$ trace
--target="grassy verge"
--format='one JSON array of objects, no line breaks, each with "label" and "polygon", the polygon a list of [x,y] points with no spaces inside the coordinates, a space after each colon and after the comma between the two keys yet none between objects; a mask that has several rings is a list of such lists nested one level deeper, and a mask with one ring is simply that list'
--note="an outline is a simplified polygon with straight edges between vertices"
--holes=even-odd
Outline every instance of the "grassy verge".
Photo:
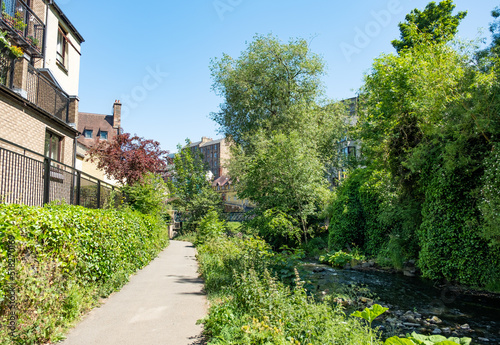
[{"label": "grassy verge", "polygon": [[[78,319],[80,315],[96,305],[100,297],[105,297],[125,284],[131,274],[148,264],[168,243],[168,229],[164,222],[157,217],[129,210],[92,210],[74,206],[48,206],[43,208],[18,205],[0,205],[0,326],[0,343],[5,345],[16,344],[43,344],[61,339],[66,328]],[[11,315],[15,315],[14,328],[8,327]]]},{"label": "grassy verge", "polygon": [[197,247],[201,273],[205,281],[205,285],[211,304],[208,316],[202,321],[210,344],[380,344],[379,340],[371,337],[368,327],[355,318],[345,316],[340,308],[334,303],[318,303],[308,296],[298,276],[292,286],[282,283],[272,272],[277,272],[281,275],[288,276],[283,258],[277,258],[264,241],[252,238],[231,238],[220,236]]}]

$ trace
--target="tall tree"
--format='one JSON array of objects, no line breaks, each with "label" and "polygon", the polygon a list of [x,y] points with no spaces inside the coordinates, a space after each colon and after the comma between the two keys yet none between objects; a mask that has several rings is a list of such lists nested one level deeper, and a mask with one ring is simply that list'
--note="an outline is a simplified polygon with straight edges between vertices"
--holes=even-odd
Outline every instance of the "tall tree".
[{"label": "tall tree", "polygon": [[199,222],[206,214],[209,210],[214,209],[218,212],[222,212],[222,199],[220,195],[212,189],[211,182],[208,173],[208,168],[202,159],[200,151],[191,149],[189,139],[187,139],[185,148],[178,145],[178,151],[173,160],[173,167],[171,179],[168,182],[169,189],[173,198],[172,203],[176,210],[182,212],[187,222],[187,227],[192,230],[195,230]]},{"label": "tall tree", "polygon": [[321,78],[324,74],[324,63],[318,55],[311,52],[307,42],[302,39],[292,40],[288,43],[283,43],[277,38],[271,35],[256,36],[237,60],[225,54],[222,58],[212,60],[210,69],[214,83],[212,87],[216,94],[224,98],[224,102],[220,106],[220,111],[210,115],[220,126],[220,131],[248,150],[252,148],[254,135],[260,131],[268,132],[279,131],[286,133],[299,130],[312,145],[321,145],[321,141],[329,140],[330,149],[333,143],[331,132],[337,130],[341,123],[339,112],[342,113],[340,107],[322,106],[323,90]]},{"label": "tall tree", "polygon": [[458,26],[460,22],[466,15],[468,11],[461,11],[454,15],[451,14],[456,7],[452,0],[443,0],[437,6],[434,1],[429,3],[423,11],[416,9],[406,15],[405,22],[399,23],[400,33],[400,40],[393,40],[392,44],[398,52],[405,49],[409,49],[421,42],[431,41],[436,43],[443,42],[447,42],[453,39],[457,31]]},{"label": "tall tree", "polygon": [[302,238],[307,242],[309,222],[310,218],[321,212],[329,196],[328,184],[325,178],[324,166],[318,156],[318,152],[303,144],[301,136],[296,131],[286,135],[282,133],[274,132],[271,136],[262,134],[258,136],[259,140],[255,144],[255,152],[249,155],[242,153],[236,156],[235,160],[231,167],[231,174],[239,177],[237,185],[238,197],[250,200],[258,204],[256,214],[264,214],[266,210],[274,210],[293,217],[302,230]]},{"label": "tall tree", "polygon": [[108,177],[118,180],[123,184],[127,184],[132,185],[142,179],[147,173],[160,174],[165,171],[167,164],[167,157],[168,151],[162,150],[159,142],[153,140],[145,139],[136,135],[132,136],[128,133],[124,133],[114,137],[111,141],[100,141],[90,149],[87,153],[91,162],[97,163],[97,167],[105,172]]}]

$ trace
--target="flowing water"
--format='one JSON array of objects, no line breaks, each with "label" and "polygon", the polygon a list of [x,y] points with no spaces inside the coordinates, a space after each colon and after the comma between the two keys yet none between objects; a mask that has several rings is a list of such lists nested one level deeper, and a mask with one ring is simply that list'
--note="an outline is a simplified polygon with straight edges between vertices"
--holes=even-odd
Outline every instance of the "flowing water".
[{"label": "flowing water", "polygon": [[347,269],[335,269],[328,266],[316,263],[304,263],[303,268],[306,273],[305,279],[310,281],[310,288],[315,291],[321,296],[342,294],[349,296],[350,306],[346,302],[347,309],[364,308],[363,301],[369,305],[373,302],[389,307],[389,311],[376,324],[386,331],[386,335],[404,334],[413,332],[431,334],[440,334],[448,337],[453,336],[466,336],[472,338],[474,344],[500,344],[500,295],[472,293],[453,286],[438,286],[430,281],[417,277],[407,277],[403,275],[371,270],[366,271]]}]

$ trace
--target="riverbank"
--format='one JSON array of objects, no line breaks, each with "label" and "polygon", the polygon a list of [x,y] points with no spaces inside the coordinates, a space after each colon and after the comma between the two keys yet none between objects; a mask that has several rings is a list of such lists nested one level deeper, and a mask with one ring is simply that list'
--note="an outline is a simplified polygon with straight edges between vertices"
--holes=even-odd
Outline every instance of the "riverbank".
[{"label": "riverbank", "polygon": [[428,335],[433,334],[440,334],[446,336],[471,337],[476,344],[500,344],[500,295],[492,293],[486,293],[448,284],[437,284],[417,276],[406,276],[400,271],[383,269],[371,263],[360,264],[353,268],[343,269],[337,269],[315,262],[308,262],[303,265],[305,273],[304,279],[309,281],[309,286],[318,299],[333,298],[346,309],[346,313],[377,303],[390,309],[374,322],[374,326],[379,326],[385,337],[415,332]]}]

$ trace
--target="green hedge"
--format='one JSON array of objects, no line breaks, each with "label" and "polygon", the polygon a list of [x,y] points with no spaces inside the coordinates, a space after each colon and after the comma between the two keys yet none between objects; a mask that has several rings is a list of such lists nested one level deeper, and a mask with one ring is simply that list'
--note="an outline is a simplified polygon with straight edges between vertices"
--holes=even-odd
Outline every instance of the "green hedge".
[{"label": "green hedge", "polygon": [[[65,328],[83,312],[94,306],[100,297],[105,297],[125,284],[132,273],[148,264],[168,243],[168,228],[161,219],[129,210],[93,210],[75,206],[47,206],[42,208],[19,205],[0,205],[0,325],[0,344],[37,344],[58,340]],[[11,283],[15,283],[17,327],[12,337],[7,326],[9,311],[9,292],[12,291]],[[8,260],[15,260],[15,276],[9,276]],[[14,250],[9,249],[9,243],[14,242]]]}]

